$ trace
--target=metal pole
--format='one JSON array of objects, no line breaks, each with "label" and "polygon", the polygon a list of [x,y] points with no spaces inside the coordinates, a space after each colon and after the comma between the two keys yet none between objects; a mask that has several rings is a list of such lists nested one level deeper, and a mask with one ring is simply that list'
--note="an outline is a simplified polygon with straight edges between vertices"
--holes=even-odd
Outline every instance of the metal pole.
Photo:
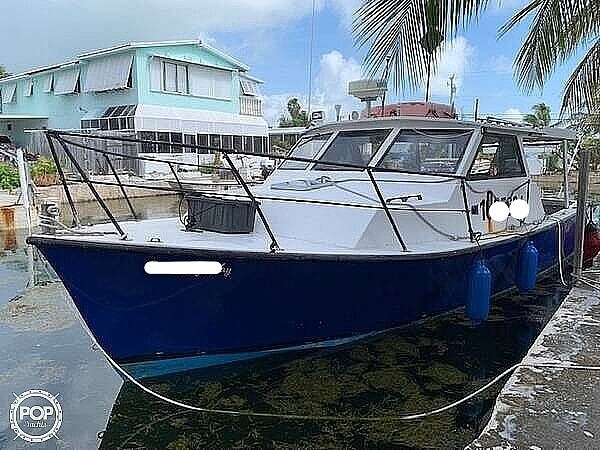
[{"label": "metal pole", "polygon": [[32,231],[32,223],[30,211],[29,185],[28,181],[26,165],[25,162],[23,149],[17,148],[16,152],[17,154],[17,161],[20,184],[21,192],[21,198],[24,206],[26,210],[26,217],[28,232],[30,235]]},{"label": "metal pole", "polygon": [[562,147],[563,153],[563,178],[564,200],[564,207],[568,209],[570,201],[569,196],[568,171],[569,173],[568,160],[567,162],[568,156],[568,141],[563,141],[563,149]]},{"label": "metal pole", "polygon": [[[28,235],[32,235],[32,229],[31,206],[29,194],[29,183],[27,173],[27,166],[25,162],[24,153],[22,148],[17,148],[16,152],[17,156],[17,161],[21,192],[21,197],[25,210],[28,233]],[[34,255],[34,250],[32,246],[28,245],[27,247],[28,263],[28,269],[29,279],[28,286],[35,286],[36,282],[35,278]]]},{"label": "metal pole", "polygon": [[576,279],[581,276],[583,268],[583,258],[584,236],[586,221],[586,206],[588,197],[589,189],[590,161],[590,148],[581,147],[579,163],[578,185],[577,208],[575,239],[575,251],[573,273],[573,277]]},{"label": "metal pole", "polygon": [[95,188],[94,184],[76,159],[72,154],[66,144],[58,134],[53,135],[56,137],[64,152],[83,180],[87,185],[98,204],[103,210],[117,231],[121,236],[122,239],[126,239],[127,235],[119,224],[118,222]]},{"label": "metal pole", "polygon": [[46,137],[50,151],[56,166],[64,191],[72,213],[72,225],[77,227],[81,227],[81,222],[79,216],[69,189],[63,169],[54,145],[53,139],[49,133],[46,133]]},{"label": "metal pole", "polygon": [[380,202],[382,207],[386,214],[389,222],[396,237],[404,252],[407,252],[408,250],[403,240],[394,218],[386,203],[386,201],[373,175],[372,170],[369,166],[366,170],[378,198]]}]

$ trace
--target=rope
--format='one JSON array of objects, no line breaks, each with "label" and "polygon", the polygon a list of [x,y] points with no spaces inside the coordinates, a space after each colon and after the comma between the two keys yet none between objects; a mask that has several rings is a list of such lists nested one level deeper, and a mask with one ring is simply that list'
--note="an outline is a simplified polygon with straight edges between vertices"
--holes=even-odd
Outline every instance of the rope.
[{"label": "rope", "polygon": [[268,418],[286,420],[311,421],[347,422],[356,423],[374,423],[394,421],[409,421],[421,419],[440,414],[461,405],[489,389],[507,376],[521,367],[534,368],[546,368],[600,371],[600,366],[588,366],[565,363],[560,361],[534,364],[529,364],[522,362],[512,365],[483,386],[475,391],[456,401],[436,409],[424,412],[398,416],[378,417],[348,417],[332,415],[313,415],[291,414],[268,413],[207,408],[196,406],[170,398],[157,392],[141,383],[110,357],[104,349],[98,342],[74,305],[71,299],[69,303],[75,314],[80,317],[80,321],[93,342],[93,346],[99,350],[114,369],[123,377],[139,389],[155,398],[171,405],[191,411],[212,414],[241,417],[249,417]]}]

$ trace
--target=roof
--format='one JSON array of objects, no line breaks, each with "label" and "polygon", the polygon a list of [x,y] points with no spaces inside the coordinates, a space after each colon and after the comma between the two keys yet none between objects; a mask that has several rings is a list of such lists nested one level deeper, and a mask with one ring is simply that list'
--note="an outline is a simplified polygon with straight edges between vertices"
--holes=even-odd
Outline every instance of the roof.
[{"label": "roof", "polygon": [[0,113],[0,121],[5,120],[33,120],[48,119],[48,116],[24,115],[26,114],[4,114]]},{"label": "roof", "polygon": [[[79,55],[73,60],[62,63],[40,67],[16,74],[0,79],[0,83],[11,81],[32,76],[42,72],[51,71],[69,66],[98,57],[119,53],[132,49],[157,47],[176,46],[195,45],[204,49],[210,53],[222,58],[243,72],[247,72],[249,67],[236,58],[198,39],[194,40],[183,40],[165,41],[143,42],[131,42],[85,53]],[[246,78],[253,79],[246,74]],[[253,80],[260,82],[257,78]]]},{"label": "roof", "polygon": [[476,122],[445,118],[418,117],[412,116],[398,116],[394,117],[372,118],[331,123],[309,129],[306,134],[316,134],[329,133],[341,130],[351,130],[385,128],[398,128],[417,129],[421,128],[430,129],[486,129],[501,132],[508,132],[531,139],[562,141],[567,140],[574,141],[578,139],[577,133],[571,130],[558,128],[535,128],[528,126],[512,124],[508,122],[504,123],[498,120],[482,120]]}]

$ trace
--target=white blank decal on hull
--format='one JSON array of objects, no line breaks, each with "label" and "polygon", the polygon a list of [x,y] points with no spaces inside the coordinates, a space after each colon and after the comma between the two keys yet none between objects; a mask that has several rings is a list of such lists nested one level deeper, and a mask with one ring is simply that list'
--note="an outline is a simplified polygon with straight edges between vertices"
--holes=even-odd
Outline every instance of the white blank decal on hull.
[{"label": "white blank decal on hull", "polygon": [[221,273],[223,269],[221,263],[209,261],[172,261],[168,262],[150,261],[144,265],[144,269],[147,274],[156,275],[216,275]]}]

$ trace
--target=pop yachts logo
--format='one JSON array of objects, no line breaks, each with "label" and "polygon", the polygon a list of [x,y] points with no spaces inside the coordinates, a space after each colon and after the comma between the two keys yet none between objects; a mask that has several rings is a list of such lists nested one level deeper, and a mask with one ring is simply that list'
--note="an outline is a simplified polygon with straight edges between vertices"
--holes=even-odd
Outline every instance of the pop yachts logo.
[{"label": "pop yachts logo", "polygon": [[28,442],[37,443],[44,442],[56,436],[62,424],[62,410],[60,404],[54,395],[42,390],[28,390],[19,395],[14,394],[15,398],[10,408],[10,421],[11,427],[18,437]]}]

